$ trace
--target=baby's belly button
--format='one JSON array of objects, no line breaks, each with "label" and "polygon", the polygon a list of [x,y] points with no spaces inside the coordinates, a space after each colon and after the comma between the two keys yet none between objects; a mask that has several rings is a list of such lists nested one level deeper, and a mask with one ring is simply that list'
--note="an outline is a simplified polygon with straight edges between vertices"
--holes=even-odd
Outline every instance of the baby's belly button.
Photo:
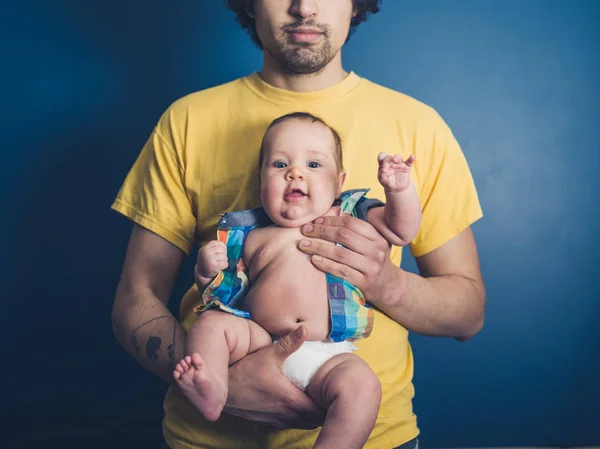
[{"label": "baby's belly button", "polygon": [[327,331],[328,324],[328,317],[320,317],[287,309],[273,304],[268,305],[264,303],[261,303],[250,310],[255,321],[271,334],[281,336],[286,335],[296,329],[299,325],[304,324],[311,335],[320,334]]}]

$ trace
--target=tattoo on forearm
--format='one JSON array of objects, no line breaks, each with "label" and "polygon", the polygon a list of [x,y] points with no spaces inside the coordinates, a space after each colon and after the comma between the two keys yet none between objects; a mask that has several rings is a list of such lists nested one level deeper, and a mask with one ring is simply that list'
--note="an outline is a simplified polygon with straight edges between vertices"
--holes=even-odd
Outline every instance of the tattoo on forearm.
[{"label": "tattoo on forearm", "polygon": [[[150,362],[157,361],[162,357],[167,357],[169,360],[169,371],[173,370],[174,360],[174,355],[176,347],[175,335],[177,327],[177,322],[173,316],[158,316],[142,324],[133,331],[131,337],[131,341],[137,355],[143,359],[141,351],[139,338],[136,336],[144,327],[157,320],[166,319],[172,322],[172,334],[168,338],[164,333],[160,335],[150,335],[147,340],[145,346],[145,359]],[[170,343],[163,347],[163,339],[167,339],[170,337]]]},{"label": "tattoo on forearm", "polygon": [[150,360],[154,360],[158,359],[157,351],[160,349],[162,342],[161,338],[157,336],[150,336],[146,345],[146,357]]}]

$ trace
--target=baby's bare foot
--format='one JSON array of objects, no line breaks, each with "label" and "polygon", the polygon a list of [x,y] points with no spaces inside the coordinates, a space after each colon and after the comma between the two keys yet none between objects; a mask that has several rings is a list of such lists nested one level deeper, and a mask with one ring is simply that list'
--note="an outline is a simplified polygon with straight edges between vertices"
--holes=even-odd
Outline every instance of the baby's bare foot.
[{"label": "baby's bare foot", "polygon": [[220,380],[213,376],[199,354],[193,354],[191,357],[187,356],[176,365],[173,375],[180,389],[188,400],[199,409],[205,418],[209,421],[216,421],[219,417],[225,404],[227,396],[227,387]]}]

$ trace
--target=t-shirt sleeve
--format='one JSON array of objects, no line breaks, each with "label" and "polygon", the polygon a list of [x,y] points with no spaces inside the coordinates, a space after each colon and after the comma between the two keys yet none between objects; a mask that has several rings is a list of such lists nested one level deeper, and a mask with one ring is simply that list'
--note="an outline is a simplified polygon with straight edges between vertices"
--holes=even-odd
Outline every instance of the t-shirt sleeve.
[{"label": "t-shirt sleeve", "polygon": [[191,201],[186,191],[184,179],[185,171],[182,154],[182,148],[177,148],[168,114],[165,114],[157,125],[125,179],[111,207],[131,220],[165,239],[178,247],[185,253],[189,255],[194,242],[196,222]]},{"label": "t-shirt sleeve", "polygon": [[419,232],[410,245],[411,253],[416,257],[424,255],[438,248],[453,238],[483,216],[481,207],[473,178],[465,157],[459,145],[449,127],[437,113],[432,113],[431,119],[416,136],[414,173],[422,206],[422,220]]}]

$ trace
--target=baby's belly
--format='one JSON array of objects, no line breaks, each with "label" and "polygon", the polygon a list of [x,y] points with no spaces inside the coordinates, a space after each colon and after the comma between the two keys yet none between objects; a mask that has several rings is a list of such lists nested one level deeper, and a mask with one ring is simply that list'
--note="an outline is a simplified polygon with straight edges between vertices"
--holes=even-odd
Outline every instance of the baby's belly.
[{"label": "baby's belly", "polygon": [[308,340],[327,340],[330,330],[330,315],[327,295],[325,275],[313,267],[309,260],[302,258],[290,263],[280,263],[274,261],[264,268],[246,296],[246,310],[251,313],[253,320],[274,336],[285,336],[302,324],[308,328]]}]

